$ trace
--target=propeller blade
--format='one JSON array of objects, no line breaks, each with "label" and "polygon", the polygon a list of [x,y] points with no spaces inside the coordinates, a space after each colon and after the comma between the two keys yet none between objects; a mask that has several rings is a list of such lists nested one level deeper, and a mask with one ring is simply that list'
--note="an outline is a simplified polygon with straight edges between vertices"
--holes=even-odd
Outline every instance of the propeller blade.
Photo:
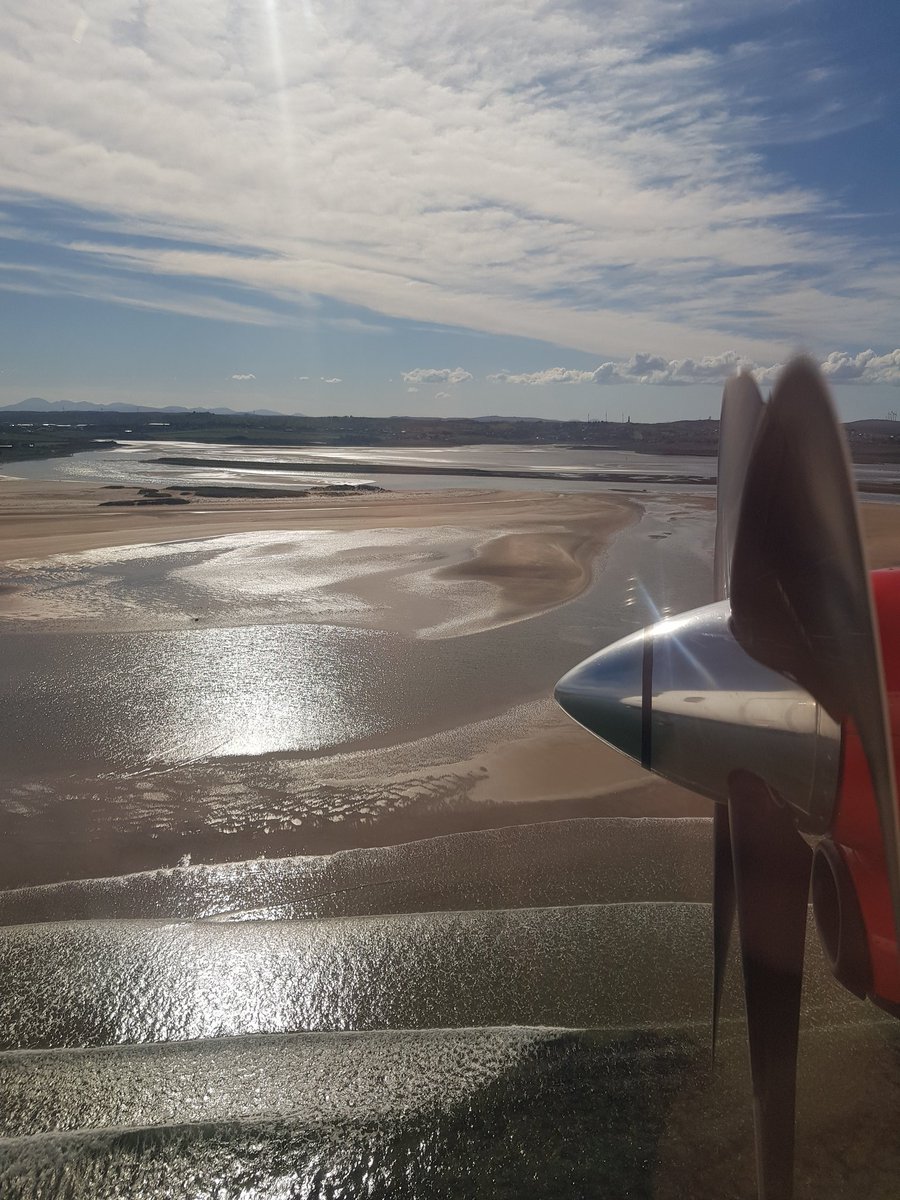
[{"label": "propeller blade", "polygon": [[750,375],[743,374],[730,378],[725,384],[720,418],[717,481],[717,514],[714,559],[715,600],[727,599],[729,592],[731,565],[746,475],[757,432],[765,406],[756,384]]},{"label": "propeller blade", "polygon": [[713,917],[714,965],[712,1029],[712,1053],[715,1058],[717,1034],[723,987],[735,908],[735,890],[729,812],[727,805],[715,804],[713,818],[714,865],[713,876]]},{"label": "propeller blade", "polygon": [[801,359],[787,366],[763,415],[746,478],[732,562],[730,595],[735,636],[746,651],[763,664],[795,680],[818,701],[835,721],[854,720],[866,754],[877,804],[896,927],[900,931],[900,833],[894,771],[879,644],[848,455],[839,423],[824,383],[814,365]]},{"label": "propeller blade", "polygon": [[734,871],[753,1091],[759,1200],[790,1200],[793,1190],[794,1131],[797,1054],[807,911],[812,852],[796,830],[788,810],[774,801],[765,784],[751,775],[734,781],[729,807],[733,836]]},{"label": "propeller blade", "polygon": [[[716,601],[728,598],[732,559],[746,475],[758,429],[765,406],[756,384],[749,374],[741,374],[727,380],[724,388],[720,418],[717,481],[717,513],[714,558],[714,584]],[[713,897],[714,976],[713,981],[712,1046],[713,1058],[715,1053],[720,1007],[734,915],[734,886],[730,826],[727,808],[718,803],[714,809],[714,874]]]}]

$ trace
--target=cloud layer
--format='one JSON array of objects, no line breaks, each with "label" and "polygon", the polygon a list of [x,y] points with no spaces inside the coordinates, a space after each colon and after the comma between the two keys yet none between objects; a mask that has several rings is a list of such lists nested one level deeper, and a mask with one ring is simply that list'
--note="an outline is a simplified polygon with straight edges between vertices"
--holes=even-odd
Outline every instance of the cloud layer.
[{"label": "cloud layer", "polygon": [[[604,362],[591,371],[558,367],[527,373],[500,372],[486,376],[489,382],[531,386],[543,386],[555,384],[631,384],[672,385],[718,383],[741,371],[750,371],[761,385],[771,385],[782,369],[782,363],[759,364],[746,359],[732,351],[698,360],[688,359],[667,360],[659,355],[639,353],[622,362]],[[832,352],[818,364],[826,379],[834,383],[891,384],[900,386],[900,349],[881,355],[870,349],[854,355],[839,351]]]},{"label": "cloud layer", "polygon": [[[0,15],[0,100],[6,113],[0,150],[0,187],[6,194],[81,207],[67,236],[51,235],[68,262],[29,276],[26,262],[7,262],[0,288],[45,293],[60,287],[62,270],[75,294],[249,322],[276,323],[320,295],[389,316],[533,338],[619,361],[644,344],[659,348],[643,373],[700,377],[728,348],[755,361],[774,361],[797,342],[810,345],[893,343],[900,292],[899,263],[844,222],[834,199],[765,172],[757,147],[769,137],[802,137],[785,112],[820,113],[829,131],[855,120],[828,69],[778,71],[782,51],[801,69],[804,47],[709,39],[709,3],[613,0],[601,6],[544,5],[534,0],[437,0],[410,10],[389,0],[349,0],[341,4],[157,0],[153,5],[103,0],[10,0]],[[778,105],[788,75],[804,104]],[[714,21],[720,33],[737,7],[717,6]],[[857,354],[834,371],[855,371]]]}]

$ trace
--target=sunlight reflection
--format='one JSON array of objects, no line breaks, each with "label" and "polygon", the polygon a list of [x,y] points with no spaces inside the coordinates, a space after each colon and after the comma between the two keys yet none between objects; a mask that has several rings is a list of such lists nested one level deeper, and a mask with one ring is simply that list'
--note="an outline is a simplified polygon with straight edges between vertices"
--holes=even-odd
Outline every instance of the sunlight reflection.
[{"label": "sunlight reflection", "polygon": [[353,736],[364,725],[359,700],[348,681],[347,656],[354,653],[344,642],[345,630],[330,630],[328,635],[299,627],[265,627],[211,630],[178,639],[178,654],[169,665],[164,712],[157,718],[162,727],[153,739],[159,748],[154,760],[185,765],[214,756],[254,755],[294,749],[313,750]]},{"label": "sunlight reflection", "polygon": [[663,615],[641,579],[633,576],[630,581],[630,586],[628,590],[629,598],[625,601],[630,607],[640,603],[645,611],[649,612],[651,622],[659,621]]}]

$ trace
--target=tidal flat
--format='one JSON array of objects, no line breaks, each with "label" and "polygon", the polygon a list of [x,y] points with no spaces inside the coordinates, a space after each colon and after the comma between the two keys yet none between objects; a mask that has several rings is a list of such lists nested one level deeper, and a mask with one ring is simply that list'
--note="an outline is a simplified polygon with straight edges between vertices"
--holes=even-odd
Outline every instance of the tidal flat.
[{"label": "tidal flat", "polygon": [[338,850],[530,819],[595,812],[707,812],[705,804],[648,776],[567,721],[549,699],[556,679],[590,650],[650,618],[657,604],[670,611],[706,599],[711,518],[707,502],[664,497],[638,505],[631,496],[476,491],[254,502],[224,500],[176,511],[98,509],[95,488],[17,483],[0,495],[2,581],[0,619],[5,650],[7,778],[7,883],[17,885],[171,864]]},{"label": "tidal flat", "polygon": [[[0,482],[0,693],[7,768],[0,812],[0,959],[6,982],[0,1051],[0,1189],[4,1196],[280,1197],[631,1196],[749,1200],[754,1194],[752,1120],[736,962],[732,966],[716,1068],[709,1057],[709,805],[633,766],[563,718],[548,699],[556,678],[588,652],[653,619],[709,599],[713,516],[708,495],[460,489],[422,494],[193,501],[177,510],[104,509],[95,483]],[[895,1200],[897,1148],[872,1133],[900,1100],[900,1047],[893,1023],[833,984],[811,931],[802,1035],[798,1125],[798,1198],[829,1200],[862,1194]],[[872,506],[865,519],[877,563],[898,562],[900,523],[892,506]]]}]

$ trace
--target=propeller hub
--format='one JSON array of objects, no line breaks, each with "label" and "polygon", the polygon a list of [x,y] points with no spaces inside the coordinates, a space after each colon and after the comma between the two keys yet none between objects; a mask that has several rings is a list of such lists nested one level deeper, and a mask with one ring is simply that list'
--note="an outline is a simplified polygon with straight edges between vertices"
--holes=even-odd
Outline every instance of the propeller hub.
[{"label": "propeller hub", "polygon": [[752,659],[732,635],[729,603],[721,602],[667,620],[605,648],[568,673],[556,687],[555,697],[566,712],[591,732],[656,773],[724,804],[729,796],[729,779],[737,771],[755,774],[792,809],[800,827],[810,833],[824,831],[831,819],[838,790],[841,730],[809,693],[787,678]]},{"label": "propeller hub", "polygon": [[649,767],[650,747],[646,743],[644,712],[645,677],[652,672],[652,659],[649,673],[645,660],[653,641],[651,630],[644,630],[625,638],[598,652],[568,672],[556,686],[554,696],[565,712],[592,733],[624,754]]}]

